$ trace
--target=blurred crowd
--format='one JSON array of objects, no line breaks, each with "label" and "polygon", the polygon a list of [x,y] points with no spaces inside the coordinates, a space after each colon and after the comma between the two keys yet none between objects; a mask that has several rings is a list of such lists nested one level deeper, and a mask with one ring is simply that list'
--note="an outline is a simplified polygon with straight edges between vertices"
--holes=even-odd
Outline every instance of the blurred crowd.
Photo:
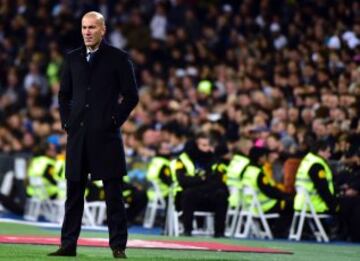
[{"label": "blurred crowd", "polygon": [[155,146],[162,140],[170,141],[174,150],[181,150],[181,146],[190,134],[200,129],[216,128],[224,134],[228,142],[235,146],[246,138],[271,149],[293,154],[303,150],[315,140],[326,140],[332,144],[333,159],[348,163],[356,161],[359,130],[358,114],[360,87],[360,10],[358,1],[166,1],[69,1],[50,1],[2,0],[0,11],[0,122],[0,147],[2,152],[31,152],[41,140],[47,139],[60,145],[65,142],[60,126],[57,108],[57,94],[59,87],[59,77],[64,53],[81,45],[80,26],[81,15],[89,10],[98,10],[104,14],[107,20],[107,39],[113,45],[127,50],[135,62],[141,96],[141,101],[131,119],[123,128],[129,153],[148,157],[153,155]]},{"label": "blurred crowd", "polygon": [[282,166],[287,158],[302,158],[315,142],[324,141],[331,145],[330,161],[334,162],[338,173],[347,173],[337,179],[351,175],[351,179],[359,173],[360,159],[360,123],[359,119],[360,97],[360,2],[348,0],[263,0],[259,1],[241,0],[167,0],[159,1],[143,0],[124,1],[106,0],[15,0],[0,0],[0,152],[8,154],[22,152],[35,154],[39,143],[47,142],[56,145],[60,151],[65,145],[66,138],[60,124],[57,97],[64,53],[81,45],[80,20],[85,11],[96,10],[103,14],[107,22],[107,41],[114,46],[125,49],[134,61],[140,93],[140,103],[122,128],[130,169],[137,164],[133,161],[148,162],[166,142],[173,154],[179,154],[190,137],[200,131],[218,131],[231,151],[248,150],[253,146],[268,148],[271,152],[270,156],[275,180],[281,182],[283,178]]}]

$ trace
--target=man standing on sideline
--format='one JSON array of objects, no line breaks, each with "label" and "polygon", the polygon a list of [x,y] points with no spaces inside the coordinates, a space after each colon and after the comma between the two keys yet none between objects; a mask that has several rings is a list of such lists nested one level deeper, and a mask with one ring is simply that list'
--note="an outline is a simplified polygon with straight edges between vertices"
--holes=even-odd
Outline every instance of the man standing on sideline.
[{"label": "man standing on sideline", "polygon": [[66,57],[62,74],[59,96],[60,114],[63,127],[68,133],[66,160],[67,197],[65,205],[65,214],[61,234],[61,247],[49,256],[76,256],[77,241],[80,233],[84,203],[84,193],[89,174],[92,180],[102,180],[104,188],[107,211],[109,234],[109,243],[115,258],[126,258],[125,251],[127,240],[127,229],[125,211],[122,195],[122,179],[126,172],[125,159],[122,141],[119,129],[139,101],[132,63],[126,53],[108,45],[103,40],[105,33],[105,22],[103,16],[96,12],[89,12],[82,17],[82,34],[85,45],[69,53]]}]

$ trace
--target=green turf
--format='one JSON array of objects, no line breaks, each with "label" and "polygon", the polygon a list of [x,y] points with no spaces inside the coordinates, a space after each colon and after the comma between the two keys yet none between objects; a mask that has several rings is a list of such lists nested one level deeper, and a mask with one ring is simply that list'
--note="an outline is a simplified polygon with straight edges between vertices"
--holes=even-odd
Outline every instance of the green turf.
[{"label": "green turf", "polygon": [[[217,240],[209,238],[181,238],[180,236],[179,240],[212,241],[235,244],[244,246],[265,247],[275,248],[281,250],[290,251],[294,253],[293,255],[242,253],[226,253],[220,252],[198,251],[162,250],[136,249],[127,249],[128,260],[222,260],[255,261],[261,260],[271,261],[284,260],[298,261],[302,260],[331,261],[335,261],[342,260],[346,261],[359,260],[360,254],[360,245],[346,245],[307,243],[295,243],[279,241],[243,240],[235,240],[227,239]],[[94,247],[78,247],[78,255],[76,258],[65,258],[47,257],[46,254],[56,249],[56,246],[16,245],[4,244],[0,244],[0,260],[20,261],[55,260],[113,260],[110,250],[106,248]],[[59,235],[59,231],[55,230],[42,229],[24,225],[0,223],[0,234],[29,235]],[[169,239],[171,238],[159,236],[130,235],[130,238],[145,239]],[[81,234],[84,237],[107,237],[106,233],[86,232]]]}]

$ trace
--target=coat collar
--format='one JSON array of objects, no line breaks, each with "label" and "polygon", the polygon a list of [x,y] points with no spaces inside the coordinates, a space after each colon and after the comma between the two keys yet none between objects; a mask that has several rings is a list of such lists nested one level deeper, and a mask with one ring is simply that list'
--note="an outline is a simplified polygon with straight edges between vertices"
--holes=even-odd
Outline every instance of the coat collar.
[{"label": "coat collar", "polygon": [[[100,44],[98,50],[96,52],[96,56],[100,55],[107,47],[108,46],[104,39],[100,42]],[[81,46],[81,50],[80,55],[85,59],[87,55],[87,49],[85,45],[84,44]]]},{"label": "coat collar", "polygon": [[[97,62],[104,52],[104,51],[108,46],[108,45],[103,38],[100,44],[98,50],[97,50],[95,55],[93,59],[92,66],[90,67],[93,67]],[[84,61],[88,66],[89,64],[86,59],[87,53],[87,49],[85,45],[84,44],[81,46],[81,50],[80,54],[82,58],[83,62]]]}]

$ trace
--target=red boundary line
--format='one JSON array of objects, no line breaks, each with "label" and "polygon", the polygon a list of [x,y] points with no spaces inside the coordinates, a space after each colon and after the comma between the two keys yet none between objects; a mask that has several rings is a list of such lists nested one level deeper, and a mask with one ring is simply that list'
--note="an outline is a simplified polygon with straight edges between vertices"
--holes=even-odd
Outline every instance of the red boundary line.
[{"label": "red boundary line", "polygon": [[[150,240],[130,239],[128,242],[128,248],[151,249],[183,250],[204,251],[233,252],[265,253],[272,254],[294,254],[291,252],[268,248],[252,247],[233,245],[214,242],[183,241],[169,240]],[[0,243],[13,244],[25,244],[48,245],[59,245],[60,241],[58,237],[27,236],[11,235],[0,235]],[[78,242],[78,246],[103,247],[108,247],[108,240],[100,238],[80,238]]]}]

